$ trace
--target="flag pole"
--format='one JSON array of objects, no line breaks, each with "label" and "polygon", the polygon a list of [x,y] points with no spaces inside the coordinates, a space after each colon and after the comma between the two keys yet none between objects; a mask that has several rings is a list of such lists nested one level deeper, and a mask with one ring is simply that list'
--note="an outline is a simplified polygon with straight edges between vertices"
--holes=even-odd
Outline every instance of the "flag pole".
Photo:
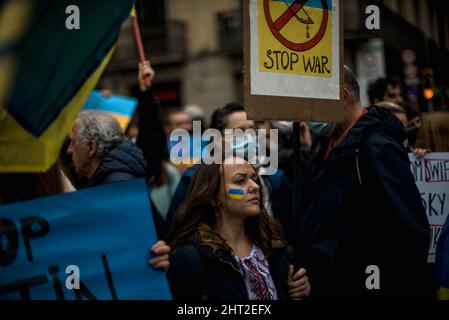
[{"label": "flag pole", "polygon": [[[139,56],[140,61],[142,65],[143,65],[146,60],[145,54],[142,41],[137,15],[135,8],[134,6],[131,12],[131,13],[131,14],[134,32],[135,37]],[[151,80],[148,74],[144,79],[146,87],[147,86],[151,86]]]},{"label": "flag pole", "polygon": [[294,177],[293,182],[293,206],[291,222],[293,227],[299,230],[299,228],[302,216],[301,197],[301,174],[300,170],[301,166],[301,150],[300,152],[301,147],[300,124],[297,120],[293,124],[293,173]]}]

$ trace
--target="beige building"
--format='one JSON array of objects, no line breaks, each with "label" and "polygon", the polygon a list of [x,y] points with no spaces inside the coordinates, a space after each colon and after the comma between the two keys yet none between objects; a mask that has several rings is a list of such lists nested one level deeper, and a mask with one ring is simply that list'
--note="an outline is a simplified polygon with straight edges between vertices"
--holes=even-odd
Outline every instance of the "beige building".
[{"label": "beige building", "polygon": [[[345,19],[345,63],[353,68],[360,49],[371,39],[377,39],[382,42],[385,67],[385,76],[399,77],[403,85],[403,94],[406,99],[406,105],[425,111],[429,108],[429,102],[424,99],[422,93],[422,80],[425,68],[433,69],[434,83],[437,88],[432,104],[436,107],[449,110],[449,2],[441,0],[372,0],[350,1],[345,0],[345,17],[351,17],[351,19]],[[418,81],[416,85],[412,85],[405,79],[411,75],[406,73],[407,68],[401,56],[405,49],[410,49],[415,53],[416,57],[414,64],[417,68]],[[380,10],[380,30],[367,30],[365,26],[365,20],[367,16],[365,12],[366,7],[373,4],[378,6]]]},{"label": "beige building", "polygon": [[[139,15],[142,36],[146,52],[157,74],[154,85],[155,93],[162,102],[163,106],[183,106],[191,104],[200,105],[206,112],[208,119],[215,108],[242,97],[241,12],[239,0],[178,0],[156,1],[146,1],[159,9],[162,16],[155,19],[158,23],[152,24],[154,8],[138,1],[136,5]],[[131,95],[136,83],[138,56],[131,21],[129,20],[124,25],[112,60],[98,86],[111,88],[115,92],[127,95]]]},{"label": "beige building", "polygon": [[[136,4],[145,50],[157,73],[154,89],[163,106],[182,106],[193,104],[203,107],[208,116],[220,105],[242,98],[242,85],[241,0],[137,0]],[[449,86],[449,57],[449,37],[449,1],[435,0],[388,0],[368,1],[344,0],[344,6],[345,20],[345,63],[354,68],[355,54],[359,45],[370,38],[381,38],[385,42],[386,74],[402,76],[401,52],[407,47],[417,52],[417,64],[420,69],[426,67],[434,68],[441,82]],[[136,87],[137,66],[138,58],[131,22],[129,20],[123,27],[115,53],[99,85],[125,95],[132,95]],[[379,5],[381,16],[381,30],[365,30],[365,7],[371,4]]]}]

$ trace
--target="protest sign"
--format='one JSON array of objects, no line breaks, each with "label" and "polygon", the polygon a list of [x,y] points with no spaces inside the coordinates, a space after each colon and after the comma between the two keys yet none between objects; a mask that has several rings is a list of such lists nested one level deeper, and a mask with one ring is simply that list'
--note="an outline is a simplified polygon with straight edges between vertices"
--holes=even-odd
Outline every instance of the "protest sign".
[{"label": "protest sign", "polygon": [[105,299],[171,299],[165,273],[151,268],[148,264],[151,246],[157,241],[145,182],[139,179],[121,183],[116,183],[85,190],[0,206],[0,299],[64,300]]},{"label": "protest sign", "polygon": [[430,245],[428,262],[432,263],[435,262],[435,254],[436,244],[442,230],[444,224],[449,214],[449,153],[428,153],[423,159],[417,159],[413,154],[409,154],[411,169],[414,176],[416,184],[420,192],[422,201],[430,226]]},{"label": "protest sign", "polygon": [[250,0],[244,2],[244,67],[245,107],[250,118],[258,120],[311,120],[327,122],[334,122],[342,120],[343,114],[343,35],[342,0]]}]

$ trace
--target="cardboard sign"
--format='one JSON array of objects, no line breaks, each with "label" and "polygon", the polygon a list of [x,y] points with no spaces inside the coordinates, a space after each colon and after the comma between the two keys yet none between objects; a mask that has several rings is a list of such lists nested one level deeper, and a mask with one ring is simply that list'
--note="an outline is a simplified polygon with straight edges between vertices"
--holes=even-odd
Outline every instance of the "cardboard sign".
[{"label": "cardboard sign", "polygon": [[341,0],[250,0],[244,2],[244,65],[245,107],[251,120],[310,120],[326,122],[334,122],[341,121],[343,117],[342,89],[343,85],[343,9]]},{"label": "cardboard sign", "polygon": [[416,184],[420,192],[422,201],[430,226],[430,245],[428,261],[430,263],[435,262],[435,251],[437,242],[445,222],[449,214],[449,153],[430,153],[421,159],[416,159],[413,154],[409,154],[411,169],[414,176]]},{"label": "cardboard sign", "polygon": [[[150,257],[150,248],[157,241],[145,182],[141,179],[120,183],[116,183],[75,192],[26,201],[0,207],[0,300],[8,299],[39,300],[71,300],[171,299],[170,293],[164,272],[151,268],[148,264]],[[74,287],[77,281],[75,278],[79,279],[78,288]]]}]

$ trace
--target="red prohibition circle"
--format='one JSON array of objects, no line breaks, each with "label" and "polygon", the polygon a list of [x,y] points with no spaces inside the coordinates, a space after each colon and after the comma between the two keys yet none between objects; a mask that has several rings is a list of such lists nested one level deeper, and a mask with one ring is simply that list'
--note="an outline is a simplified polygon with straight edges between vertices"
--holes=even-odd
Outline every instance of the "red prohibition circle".
[{"label": "red prohibition circle", "polygon": [[[321,0],[323,11],[323,17],[320,26],[319,30],[315,36],[307,42],[303,43],[296,43],[289,40],[284,37],[280,32],[282,28],[304,5],[309,0],[297,0],[290,6],[286,12],[280,16],[276,22],[274,22],[271,16],[270,8],[269,4],[270,0],[264,0],[264,11],[266,20],[268,24],[270,30],[277,40],[278,40],[286,47],[291,50],[300,52],[308,50],[312,48],[321,41],[325,33],[327,26],[329,12],[328,14],[327,0]],[[296,11],[292,10],[292,6],[300,7]]]}]

